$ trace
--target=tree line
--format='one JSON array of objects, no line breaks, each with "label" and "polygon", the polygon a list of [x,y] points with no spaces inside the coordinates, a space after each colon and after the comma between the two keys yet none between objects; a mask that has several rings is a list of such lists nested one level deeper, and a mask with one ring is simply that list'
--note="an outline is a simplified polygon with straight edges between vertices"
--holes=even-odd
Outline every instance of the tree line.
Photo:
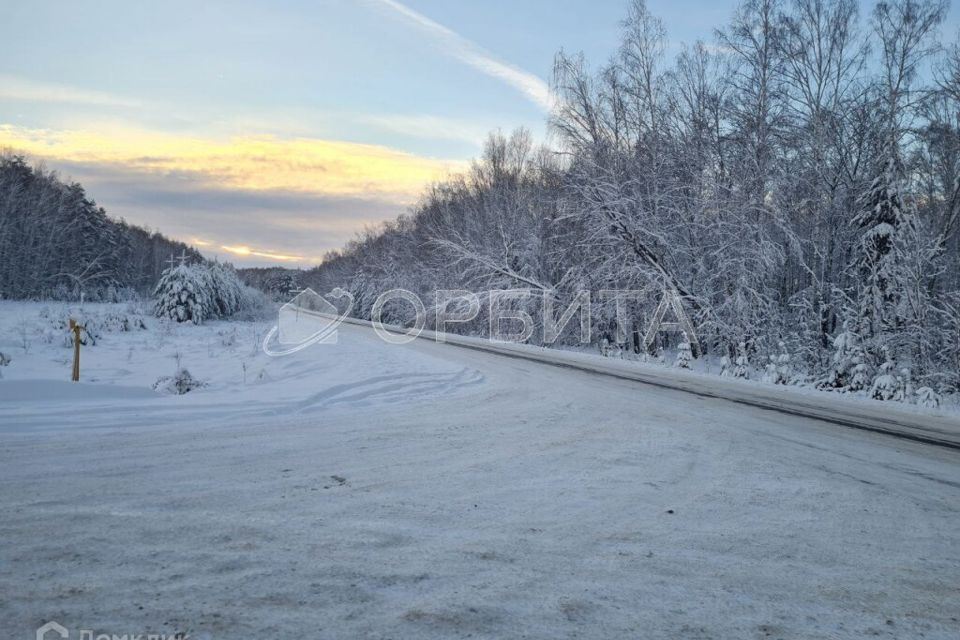
[{"label": "tree line", "polygon": [[[592,318],[597,338],[637,351],[643,330],[665,289],[679,293],[698,327],[698,339],[709,354],[759,363],[788,354],[806,380],[832,389],[861,390],[881,376],[895,376],[902,386],[921,385],[944,392],[960,388],[960,46],[939,38],[948,5],[941,0],[896,0],[878,3],[864,16],[855,0],[745,0],[710,42],[695,42],[668,59],[666,29],[641,0],[630,3],[614,56],[594,67],[580,55],[559,52],[555,62],[550,145],[536,146],[527,131],[491,135],[482,154],[465,173],[434,184],[411,211],[361,235],[300,279],[318,290],[342,286],[356,296],[355,314],[367,316],[378,293],[401,286],[429,299],[435,290],[523,288],[549,293],[559,309],[583,290],[629,289],[641,292],[629,308],[634,330],[617,333],[615,304],[593,297]],[[411,310],[398,305],[387,308],[390,322],[409,322]],[[484,334],[484,313],[461,330]],[[529,314],[538,318],[538,304],[519,302]]]},{"label": "tree line", "polygon": [[57,173],[38,166],[31,166],[23,156],[0,152],[0,298],[18,299],[47,298],[77,300],[83,295],[88,300],[118,300],[135,293],[148,293],[154,287],[172,255],[184,255],[192,262],[203,262],[202,256],[189,245],[172,240],[156,232],[113,219],[88,196],[80,183],[63,181]]}]

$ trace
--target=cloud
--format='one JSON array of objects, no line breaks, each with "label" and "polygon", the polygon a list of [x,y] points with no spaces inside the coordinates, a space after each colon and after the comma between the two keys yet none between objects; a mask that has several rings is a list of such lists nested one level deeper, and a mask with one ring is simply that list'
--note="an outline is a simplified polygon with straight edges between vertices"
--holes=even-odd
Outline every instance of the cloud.
[{"label": "cloud", "polygon": [[280,138],[272,136],[241,136],[217,139],[112,127],[101,130],[66,130],[30,129],[0,124],[0,146],[50,160],[121,168],[128,173],[162,175],[168,182],[256,192],[277,191],[343,197],[364,197],[403,203],[415,202],[428,184],[462,167],[462,163],[435,159],[402,152],[382,146],[307,138]]},{"label": "cloud", "polygon": [[443,45],[448,54],[471,66],[485,74],[500,80],[520,91],[530,100],[545,111],[550,112],[554,105],[554,97],[546,82],[537,76],[515,66],[500,60],[474,43],[455,32],[415,11],[395,0],[373,0],[381,5],[389,8],[417,27],[428,33]]},{"label": "cloud", "polygon": [[254,137],[217,140],[112,128],[109,132],[24,129],[0,124],[0,148],[11,147],[83,184],[89,196],[106,208],[108,214],[193,244],[209,257],[221,257],[242,266],[277,264],[306,267],[319,263],[327,251],[340,248],[364,228],[396,217],[420,196],[428,184],[448,172],[463,168],[458,164],[402,153],[384,147],[318,140]]},{"label": "cloud", "polygon": [[47,103],[52,102],[59,103],[80,104],[104,107],[120,107],[135,108],[142,105],[139,101],[116,95],[60,84],[36,81],[6,74],[0,74],[0,99]]},{"label": "cloud", "polygon": [[272,261],[304,263],[311,261],[303,256],[279,254],[271,252],[268,250],[251,248],[245,245],[235,246],[222,245],[220,248],[234,255],[242,257],[247,257],[264,258]]}]

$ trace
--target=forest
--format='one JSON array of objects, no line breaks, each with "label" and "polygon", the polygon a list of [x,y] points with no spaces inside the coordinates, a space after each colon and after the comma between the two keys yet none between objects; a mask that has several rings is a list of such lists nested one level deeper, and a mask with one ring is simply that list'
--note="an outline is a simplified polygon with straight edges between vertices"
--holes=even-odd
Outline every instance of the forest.
[{"label": "forest", "polygon": [[[668,33],[642,0],[631,2],[614,56],[598,65],[563,50],[556,55],[552,85],[556,102],[549,123],[549,140],[538,146],[526,130],[492,134],[470,170],[434,185],[406,215],[365,232],[301,279],[320,292],[340,285],[354,293],[356,315],[367,317],[376,295],[393,288],[408,289],[431,301],[435,290],[527,289],[548,294],[562,310],[583,290],[626,289],[639,291],[628,312],[636,330],[616,332],[614,304],[593,297],[594,340],[616,343],[627,353],[641,350],[637,340],[665,289],[682,295],[705,353],[758,365],[788,355],[795,380],[830,389],[861,392],[882,377],[894,394],[918,387],[953,393],[960,387],[960,271],[957,220],[960,209],[960,44],[940,36],[948,5],[940,0],[881,1],[863,14],[856,0],[746,0],[710,40],[684,46],[676,57],[668,57]],[[388,321],[408,323],[412,309],[398,304],[387,309]],[[482,312],[474,322],[459,326],[461,331],[484,335],[488,320]],[[525,310],[537,319],[542,309],[531,300]]]},{"label": "forest", "polygon": [[49,298],[63,300],[80,300],[81,294],[88,300],[115,301],[151,291],[170,262],[171,256],[185,256],[191,263],[204,260],[196,250],[184,243],[172,240],[156,232],[113,219],[88,196],[81,184],[63,181],[57,173],[28,163],[24,157],[5,152],[0,155],[0,299],[22,299]]}]

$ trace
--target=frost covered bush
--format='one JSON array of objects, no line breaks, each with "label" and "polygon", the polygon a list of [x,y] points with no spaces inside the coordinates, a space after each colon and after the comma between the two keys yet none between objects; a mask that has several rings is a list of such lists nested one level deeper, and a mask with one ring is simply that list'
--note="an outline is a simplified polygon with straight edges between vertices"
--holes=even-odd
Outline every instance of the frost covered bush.
[{"label": "frost covered bush", "polygon": [[206,268],[212,295],[211,300],[218,318],[232,315],[241,309],[244,305],[246,288],[232,269],[220,263],[214,263]]},{"label": "frost covered bush", "polygon": [[850,322],[846,320],[843,330],[833,340],[834,353],[831,360],[831,368],[827,375],[817,383],[818,388],[846,392],[855,392],[867,389],[870,383],[870,369],[866,360],[866,356],[859,333],[855,330]]},{"label": "frost covered bush", "polygon": [[916,401],[918,405],[928,408],[939,408],[941,401],[940,397],[932,388],[925,386],[916,389]]},{"label": "frost covered bush", "polygon": [[732,375],[732,364],[730,359],[727,355],[723,355],[720,360],[720,377],[728,377]]},{"label": "frost covered bush", "polygon": [[183,395],[193,390],[207,386],[205,382],[195,379],[186,368],[179,368],[174,376],[165,376],[160,378],[154,383],[153,388],[158,392],[176,395]]},{"label": "frost covered bush", "polygon": [[[894,371],[892,362],[888,361],[881,365],[879,373],[870,389],[869,396],[874,399],[886,401],[892,400],[897,401],[903,401],[909,396],[908,391],[908,382],[903,375],[899,375]],[[904,372],[908,370],[901,370]]]},{"label": "frost covered bush", "polygon": [[912,400],[913,393],[909,369],[903,368],[898,371],[894,360],[888,351],[884,348],[885,362],[879,367],[879,372],[870,389],[869,396],[874,399],[886,401],[892,400],[901,402]]},{"label": "frost covered bush", "polygon": [[733,376],[737,378],[749,378],[749,360],[747,354],[746,345],[744,342],[740,342],[738,346],[738,354],[735,362],[736,366],[733,370]]},{"label": "frost covered bush", "polygon": [[85,346],[95,346],[104,334],[129,332],[146,330],[147,327],[142,316],[136,313],[107,309],[99,309],[65,308],[58,313],[53,314],[46,308],[40,315],[48,319],[54,335],[59,336],[65,347],[73,347],[73,335],[69,328],[69,320],[73,319],[83,327],[80,334],[80,343]]},{"label": "frost covered bush", "polygon": [[606,338],[604,338],[601,343],[600,348],[601,353],[604,357],[617,358],[623,358],[623,351],[621,345],[611,342]]},{"label": "frost covered bush", "polygon": [[686,339],[679,344],[677,356],[674,365],[676,368],[690,369],[690,364],[692,357],[692,353],[690,344]]},{"label": "frost covered bush", "polygon": [[764,381],[773,384],[780,384],[785,385],[790,383],[792,376],[790,360],[790,356],[786,349],[785,342],[778,342],[779,350],[779,354],[769,356],[769,363],[765,366]]}]

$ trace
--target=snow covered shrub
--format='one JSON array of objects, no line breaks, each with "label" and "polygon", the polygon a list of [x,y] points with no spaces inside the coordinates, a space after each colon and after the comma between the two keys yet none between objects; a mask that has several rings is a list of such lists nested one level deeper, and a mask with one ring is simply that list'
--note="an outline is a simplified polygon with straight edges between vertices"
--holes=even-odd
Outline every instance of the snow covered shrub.
[{"label": "snow covered shrub", "polygon": [[245,287],[232,267],[216,262],[207,267],[208,278],[212,289],[211,293],[218,317],[224,317],[232,315],[243,307],[245,292]]},{"label": "snow covered shrub", "polygon": [[746,345],[744,342],[740,342],[738,346],[738,354],[736,360],[736,366],[733,371],[733,376],[737,378],[749,378],[749,360],[747,354]]},{"label": "snow covered shrub", "polygon": [[242,321],[260,321],[271,317],[276,314],[276,304],[268,295],[263,292],[248,286],[243,286],[243,293],[241,299],[241,305],[238,310],[234,312],[233,317]]},{"label": "snow covered shrub", "polygon": [[776,357],[774,356],[770,356],[769,361],[764,370],[763,381],[769,384],[777,384],[781,383],[777,370],[776,363],[775,365]]},{"label": "snow covered shrub", "polygon": [[7,366],[11,363],[12,359],[9,356],[2,352],[0,352],[0,366]]},{"label": "snow covered shrub", "polygon": [[786,349],[785,342],[778,342],[779,350],[779,354],[769,356],[769,362],[765,368],[764,381],[773,384],[780,384],[785,385],[789,383],[792,376],[790,360],[790,356]]},{"label": "snow covered shrub", "polygon": [[187,369],[183,368],[179,368],[174,376],[165,376],[160,378],[154,383],[153,388],[158,392],[176,395],[182,395],[194,390],[206,386],[205,382],[193,378]]},{"label": "snow covered shrub", "polygon": [[732,364],[730,358],[725,355],[720,358],[720,377],[728,377],[732,375]]},{"label": "snow covered shrub", "polygon": [[870,398],[886,401],[892,400],[901,402],[912,396],[912,390],[909,369],[905,368],[897,371],[895,362],[888,352],[884,350],[886,358],[884,363],[880,366],[880,370],[871,387],[869,393]]},{"label": "snow covered shrub", "polygon": [[146,325],[142,315],[108,309],[102,310],[94,308],[70,308],[64,307],[59,313],[51,314],[48,310],[42,317],[46,317],[53,334],[63,341],[63,347],[73,347],[73,335],[69,328],[69,320],[73,319],[81,325],[80,341],[83,346],[95,346],[105,333],[118,333],[147,330]]},{"label": "snow covered shrub", "polygon": [[142,317],[138,315],[116,312],[108,312],[102,315],[87,318],[83,324],[87,326],[94,324],[98,333],[129,332],[139,330],[146,330],[146,326]]},{"label": "snow covered shrub", "polygon": [[940,397],[932,388],[925,386],[916,389],[916,401],[918,405],[928,408],[939,408],[941,401]]},{"label": "snow covered shrub", "polygon": [[220,338],[221,346],[231,348],[235,347],[237,343],[237,331],[235,327],[230,330],[221,330],[216,333]]},{"label": "snow covered shrub", "polygon": [[817,387],[821,389],[848,392],[862,391],[868,387],[870,378],[868,365],[860,334],[854,328],[850,321],[844,321],[844,328],[833,341],[834,353],[832,357],[831,368],[826,377],[817,382]]},{"label": "snow covered shrub", "polygon": [[606,337],[601,341],[600,348],[601,353],[604,357],[617,358],[623,358],[623,351],[620,344],[610,342]]},{"label": "snow covered shrub", "polygon": [[690,362],[692,358],[692,353],[690,344],[687,340],[683,340],[678,346],[678,351],[674,366],[678,368],[690,369]]}]

